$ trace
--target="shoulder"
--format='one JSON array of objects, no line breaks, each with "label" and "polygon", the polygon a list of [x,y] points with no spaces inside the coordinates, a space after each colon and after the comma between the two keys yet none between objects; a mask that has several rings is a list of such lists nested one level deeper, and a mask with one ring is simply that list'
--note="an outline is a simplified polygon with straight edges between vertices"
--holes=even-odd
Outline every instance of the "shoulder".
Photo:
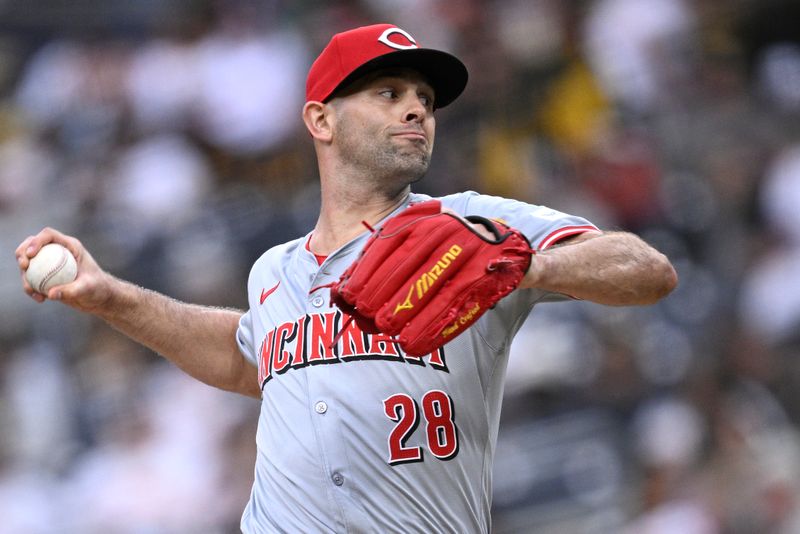
[{"label": "shoulder", "polygon": [[513,199],[478,193],[474,191],[467,191],[438,198],[444,206],[463,216],[477,215],[500,220],[508,225],[521,231],[536,249],[542,250],[565,238],[588,232],[599,232],[598,227],[583,217],[562,212],[547,206],[533,204]]},{"label": "shoulder", "polygon": [[438,198],[441,202],[443,206],[463,215],[476,215],[493,216],[504,212],[516,210],[522,210],[530,212],[542,207],[507,198],[479,193],[475,191],[469,190],[444,196]]},{"label": "shoulder", "polygon": [[285,264],[291,260],[298,250],[302,247],[307,236],[303,236],[294,240],[274,246],[264,252],[254,263],[250,272],[251,277],[254,272],[266,269],[272,269]]},{"label": "shoulder", "polygon": [[412,193],[411,198],[411,202],[418,202],[432,199],[432,197],[441,202],[443,207],[450,209],[460,214],[464,214],[465,213],[471,198],[481,196],[480,194],[474,191],[466,191],[438,197],[433,197],[422,194]]}]

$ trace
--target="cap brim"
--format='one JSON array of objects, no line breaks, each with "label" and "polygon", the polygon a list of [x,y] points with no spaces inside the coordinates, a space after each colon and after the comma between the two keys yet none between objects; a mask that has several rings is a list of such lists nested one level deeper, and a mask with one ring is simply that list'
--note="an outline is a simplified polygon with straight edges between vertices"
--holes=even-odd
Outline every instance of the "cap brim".
[{"label": "cap brim", "polygon": [[453,55],[439,50],[414,48],[390,53],[379,56],[363,64],[343,79],[325,100],[331,99],[342,89],[364,76],[376,70],[386,68],[410,68],[418,71],[426,77],[435,91],[435,108],[442,108],[453,102],[465,89],[468,79],[468,71],[462,62]]}]

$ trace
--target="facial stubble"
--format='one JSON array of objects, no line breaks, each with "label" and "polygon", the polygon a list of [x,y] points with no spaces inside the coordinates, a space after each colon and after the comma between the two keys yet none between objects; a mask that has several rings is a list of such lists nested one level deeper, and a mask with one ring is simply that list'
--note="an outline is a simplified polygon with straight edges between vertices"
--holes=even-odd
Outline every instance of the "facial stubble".
[{"label": "facial stubble", "polygon": [[429,167],[431,152],[428,147],[427,142],[387,137],[385,132],[370,133],[349,121],[343,121],[339,123],[337,135],[340,142],[340,156],[348,163],[366,169],[375,180],[386,181],[396,186],[401,182],[409,184],[419,181],[426,173]]}]

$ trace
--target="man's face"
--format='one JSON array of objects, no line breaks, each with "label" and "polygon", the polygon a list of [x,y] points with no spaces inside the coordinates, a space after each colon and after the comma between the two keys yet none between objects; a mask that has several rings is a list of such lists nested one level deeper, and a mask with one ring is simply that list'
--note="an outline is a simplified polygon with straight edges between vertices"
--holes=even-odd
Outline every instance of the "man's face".
[{"label": "man's face", "polygon": [[332,101],[336,118],[333,129],[333,141],[342,164],[354,165],[369,171],[377,178],[385,177],[395,180],[401,177],[406,184],[420,180],[427,170],[432,152],[435,130],[435,121],[433,113],[434,91],[421,75],[410,69],[381,70],[362,79]]}]

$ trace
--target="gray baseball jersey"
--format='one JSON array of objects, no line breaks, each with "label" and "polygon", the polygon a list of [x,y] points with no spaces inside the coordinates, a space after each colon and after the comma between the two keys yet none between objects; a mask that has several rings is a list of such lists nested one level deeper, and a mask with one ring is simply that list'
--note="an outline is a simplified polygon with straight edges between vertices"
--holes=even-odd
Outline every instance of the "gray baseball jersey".
[{"label": "gray baseball jersey", "polygon": [[[254,264],[248,280],[249,310],[242,316],[236,338],[245,357],[258,366],[263,398],[257,432],[257,455],[253,489],[240,526],[245,533],[378,532],[486,532],[490,531],[491,473],[510,341],[536,302],[559,297],[539,290],[516,290],[465,332],[432,354],[422,357],[407,356],[389,336],[366,334],[329,302],[329,285],[356,259],[370,233],[366,232],[328,256],[321,265],[307,247],[310,235],[270,249]],[[460,214],[500,218],[525,234],[536,249],[544,249],[565,237],[597,229],[586,220],[544,207],[468,192],[440,198],[444,206]],[[426,196],[412,193],[410,203],[430,199]]]}]

